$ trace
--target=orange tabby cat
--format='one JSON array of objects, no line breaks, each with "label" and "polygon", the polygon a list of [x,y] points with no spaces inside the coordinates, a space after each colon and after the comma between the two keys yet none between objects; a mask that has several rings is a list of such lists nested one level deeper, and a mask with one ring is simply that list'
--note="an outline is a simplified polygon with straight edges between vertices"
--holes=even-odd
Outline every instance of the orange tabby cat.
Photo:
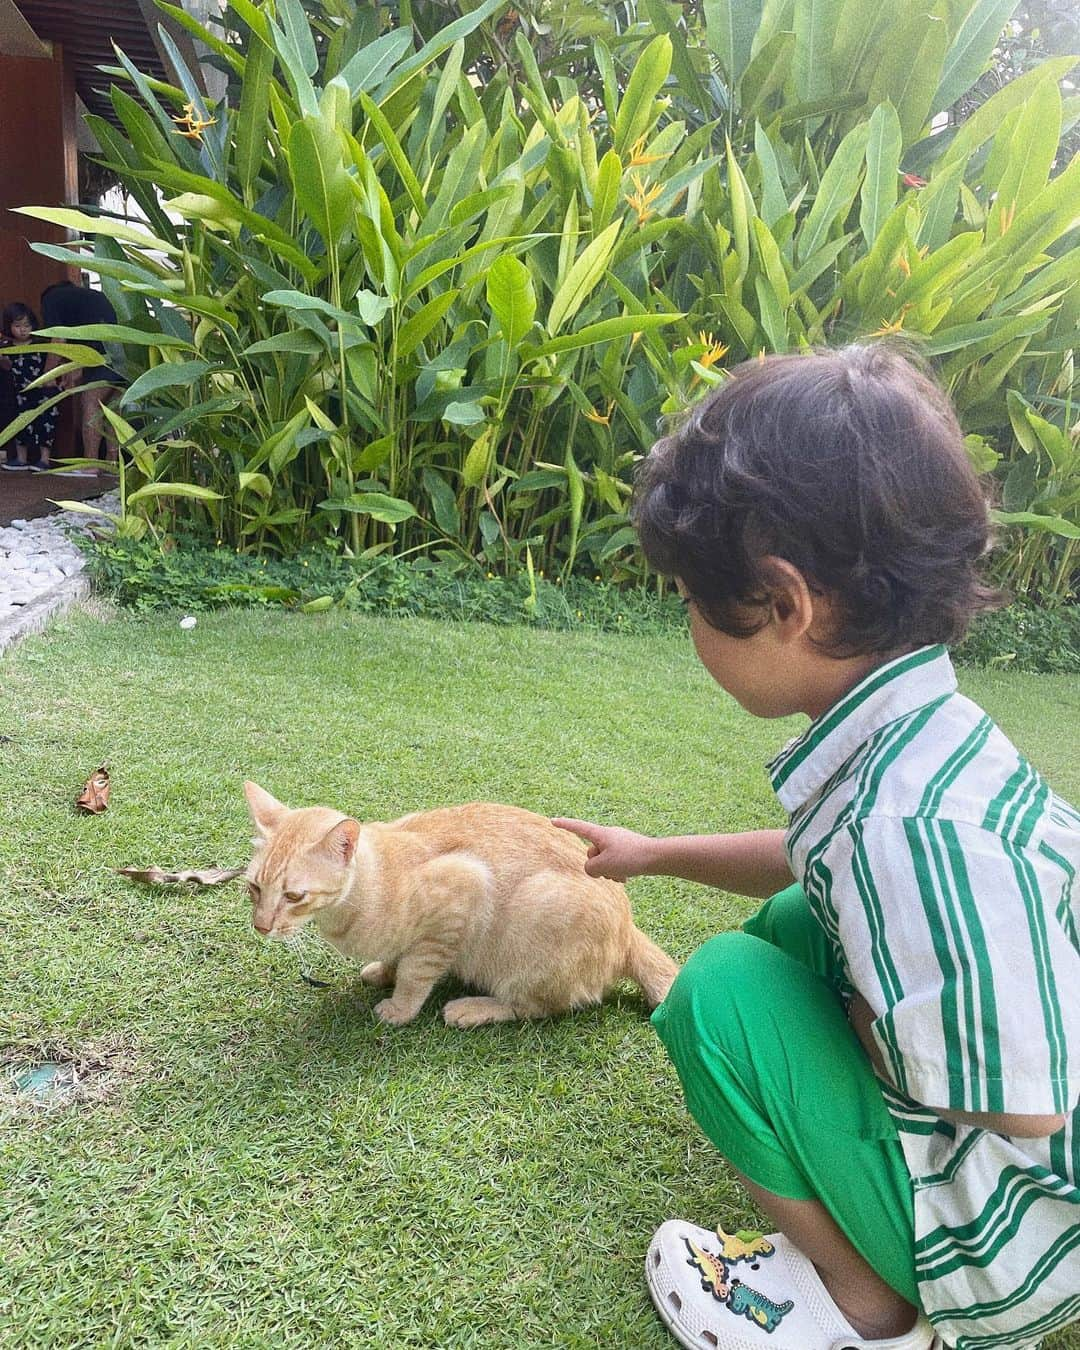
[{"label": "orange tabby cat", "polygon": [[259,838],[247,873],[257,932],[284,937],[313,918],[322,937],[345,955],[369,960],[359,973],[364,982],[393,989],[374,1009],[381,1021],[399,1026],[413,1020],[440,978],[451,974],[485,994],[448,1001],[442,1013],[448,1025],[465,1028],[493,1022],[549,1015],[596,1002],[622,976],[637,981],[651,1007],[663,1000],[677,972],[676,964],[635,927],[623,885],[584,874],[585,845],[541,816],[510,806],[476,802],[409,815],[389,823],[361,823],[333,810],[318,807],[290,810],[252,782],[244,788]]}]

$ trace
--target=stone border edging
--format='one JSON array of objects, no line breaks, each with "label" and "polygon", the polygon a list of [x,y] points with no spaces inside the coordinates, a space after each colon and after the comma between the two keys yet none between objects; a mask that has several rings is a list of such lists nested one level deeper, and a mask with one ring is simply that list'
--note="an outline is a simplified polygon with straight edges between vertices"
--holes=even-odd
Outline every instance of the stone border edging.
[{"label": "stone border edging", "polygon": [[90,588],[86,577],[81,572],[64,579],[36,596],[16,613],[0,621],[0,654],[22,637],[43,630],[50,618],[66,609],[76,601],[88,596]]}]

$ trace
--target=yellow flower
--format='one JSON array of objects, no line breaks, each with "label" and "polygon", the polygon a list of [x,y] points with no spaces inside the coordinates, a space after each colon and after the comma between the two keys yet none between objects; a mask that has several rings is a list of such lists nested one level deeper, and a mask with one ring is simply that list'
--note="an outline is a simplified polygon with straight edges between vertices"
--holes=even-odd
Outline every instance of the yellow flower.
[{"label": "yellow flower", "polygon": [[624,194],[625,199],[630,206],[635,211],[639,225],[644,223],[648,218],[654,214],[648,207],[662,194],[663,188],[659,185],[646,185],[637,173],[631,175],[636,191],[630,194]]},{"label": "yellow flower", "polygon": [[872,336],[886,336],[900,332],[903,328],[904,320],[908,311],[912,306],[909,302],[902,307],[900,315],[894,321],[883,321],[880,327],[873,332]]},{"label": "yellow flower", "polygon": [[901,252],[897,257],[896,262],[899,269],[905,277],[910,277],[911,273],[911,267],[905,253]]},{"label": "yellow flower", "polygon": [[717,341],[713,334],[701,331],[698,336],[700,344],[706,349],[697,359],[697,363],[709,369],[719,362],[727,353],[729,349],[727,345]]},{"label": "yellow flower", "polygon": [[646,135],[642,135],[631,148],[630,157],[627,168],[632,168],[638,166],[645,166],[651,163],[661,161],[667,157],[663,155],[650,155],[645,152]]},{"label": "yellow flower", "polygon": [[201,140],[203,130],[217,122],[215,117],[204,119],[198,114],[193,103],[184,104],[184,111],[182,115],[171,119],[177,124],[177,134],[189,139]]},{"label": "yellow flower", "polygon": [[610,425],[611,418],[615,405],[615,400],[609,402],[606,413],[602,414],[595,409],[591,409],[584,413],[585,418],[595,423],[606,426]]}]

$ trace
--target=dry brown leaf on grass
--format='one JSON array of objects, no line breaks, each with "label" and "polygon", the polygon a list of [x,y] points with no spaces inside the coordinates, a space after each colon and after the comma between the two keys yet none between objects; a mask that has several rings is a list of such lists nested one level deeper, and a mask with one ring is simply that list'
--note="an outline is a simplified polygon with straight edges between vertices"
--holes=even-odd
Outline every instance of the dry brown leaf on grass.
[{"label": "dry brown leaf on grass", "polygon": [[148,884],[171,884],[183,882],[194,882],[203,886],[215,886],[231,880],[244,874],[246,868],[224,869],[214,868],[199,870],[166,871],[156,866],[144,869],[134,868],[117,868],[119,874],[131,880]]},{"label": "dry brown leaf on grass", "polygon": [[107,810],[110,794],[110,778],[106,765],[102,764],[86,781],[76,803],[79,809],[91,814],[99,814]]}]

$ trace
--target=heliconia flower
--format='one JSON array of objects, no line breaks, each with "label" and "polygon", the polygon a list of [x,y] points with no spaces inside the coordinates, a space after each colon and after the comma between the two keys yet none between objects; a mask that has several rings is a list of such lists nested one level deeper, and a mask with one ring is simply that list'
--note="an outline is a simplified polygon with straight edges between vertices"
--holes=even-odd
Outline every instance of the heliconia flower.
[{"label": "heliconia flower", "polygon": [[646,140],[646,135],[642,135],[631,148],[630,157],[627,168],[646,165],[663,160],[667,156],[659,155],[650,155],[645,152]]},{"label": "heliconia flower", "polygon": [[891,321],[883,321],[880,327],[873,332],[872,336],[886,336],[902,331],[907,312],[914,306],[909,302],[904,304],[898,317]]},{"label": "heliconia flower", "polygon": [[217,122],[216,116],[204,119],[198,114],[193,103],[185,103],[183,114],[171,118],[177,125],[176,133],[188,139],[201,140],[203,130]]},{"label": "heliconia flower", "polygon": [[917,189],[927,185],[927,180],[911,173],[903,173],[902,180],[906,187]]},{"label": "heliconia flower", "polygon": [[615,403],[613,399],[608,405],[607,412],[603,414],[599,413],[596,409],[591,409],[583,414],[586,419],[600,425],[609,426],[612,414],[615,407]]},{"label": "heliconia flower", "polygon": [[700,343],[707,349],[697,358],[698,363],[706,368],[710,368],[722,359],[727,353],[729,349],[726,344],[717,341],[714,334],[702,332],[698,335]]},{"label": "heliconia flower", "polygon": [[643,224],[648,218],[654,214],[649,208],[652,202],[656,200],[663,192],[663,188],[659,185],[646,185],[638,174],[634,173],[631,178],[636,189],[634,193],[624,195],[627,202],[635,212],[639,224]]}]

